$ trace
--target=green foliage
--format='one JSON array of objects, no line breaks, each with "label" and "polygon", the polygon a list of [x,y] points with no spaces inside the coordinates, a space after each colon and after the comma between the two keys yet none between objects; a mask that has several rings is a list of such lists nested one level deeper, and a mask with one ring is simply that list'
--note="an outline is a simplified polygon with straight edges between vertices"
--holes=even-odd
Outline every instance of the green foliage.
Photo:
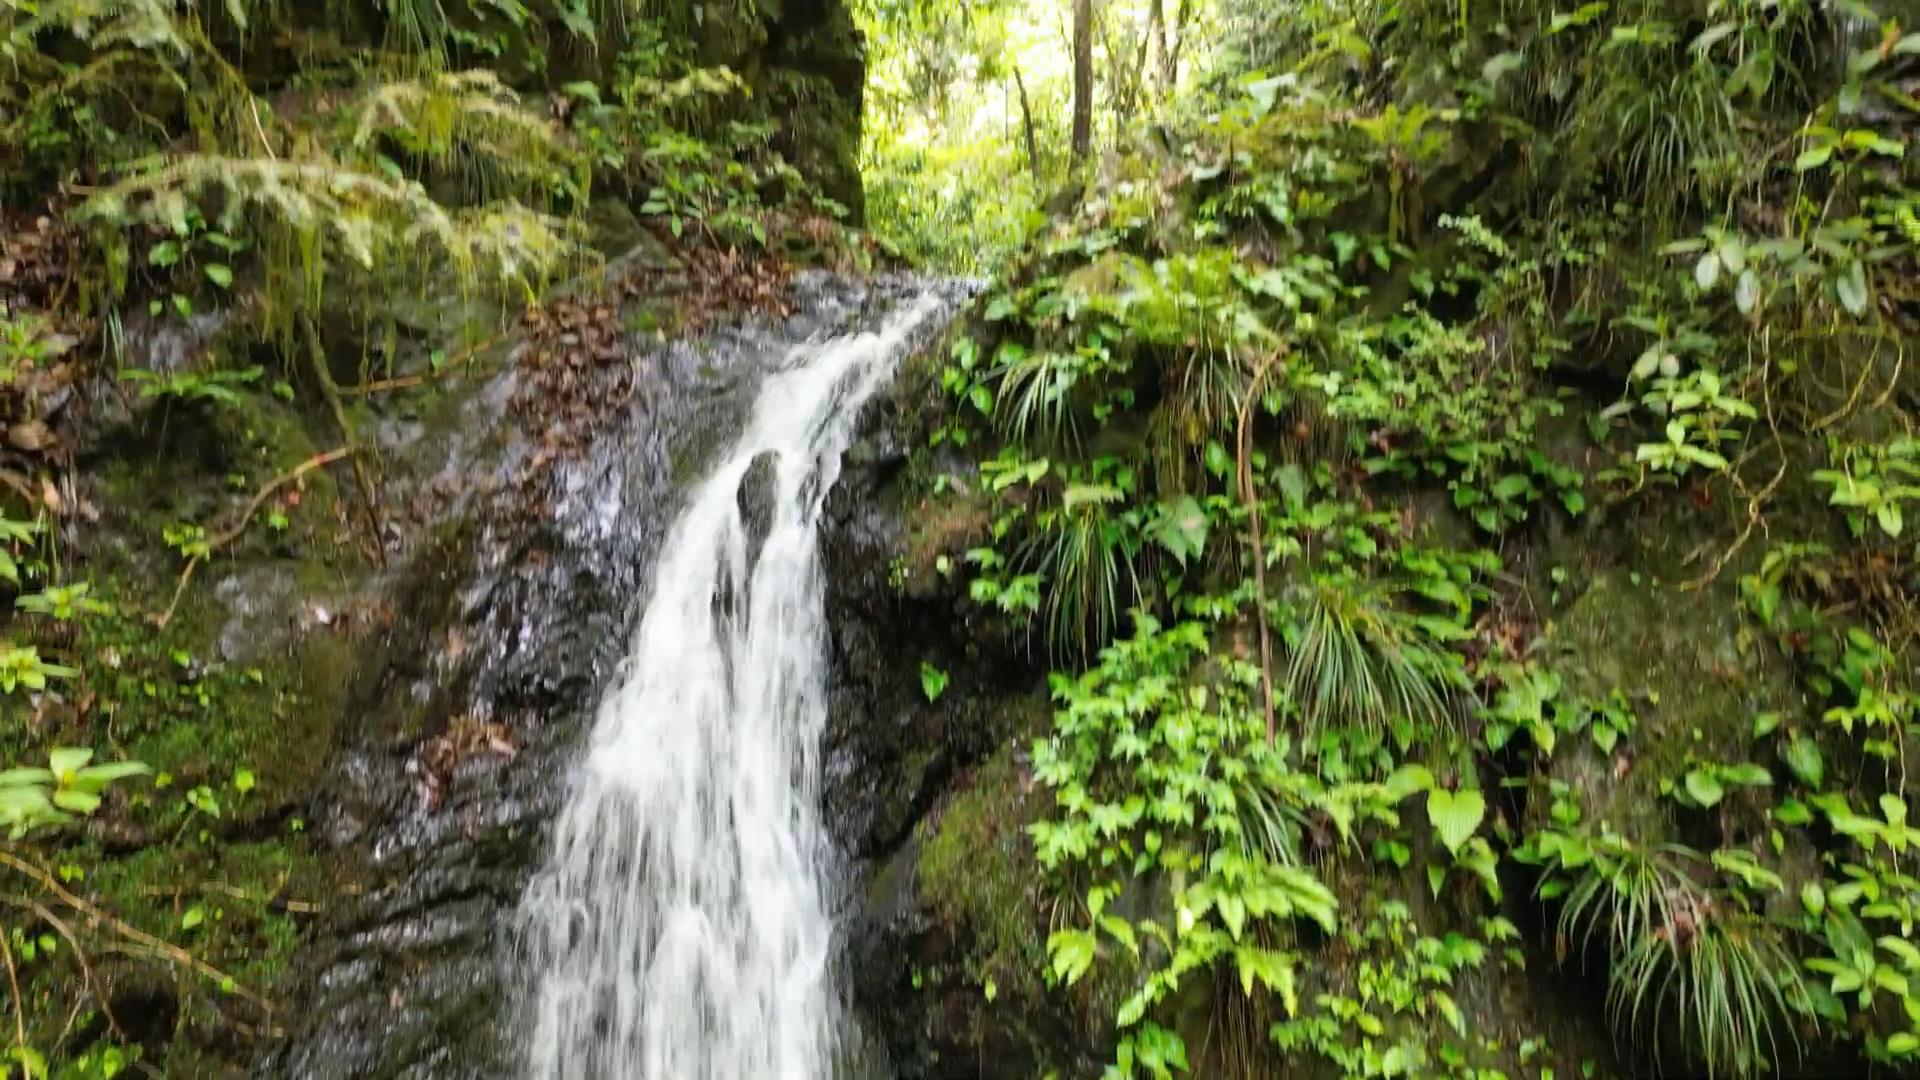
[{"label": "green foliage", "polygon": [[[1559,826],[1536,833],[1520,856],[1548,868],[1540,895],[1563,900],[1557,931],[1563,950],[1605,953],[1609,967],[1608,1016],[1622,1031],[1645,1033],[1657,1053],[1662,1034],[1676,1034],[1689,1057],[1715,1074],[1749,1075],[1781,1060],[1783,1038],[1798,1050],[1797,1018],[1808,1009],[1808,991],[1778,926],[1748,907],[1742,891],[1716,892],[1700,883],[1707,864],[1698,854],[1675,844],[1645,849],[1615,835]],[[1782,883],[1742,852],[1738,858],[1717,854],[1710,865],[1764,894],[1778,892]]]},{"label": "green foliage", "polygon": [[0,824],[7,826],[11,838],[17,840],[36,828],[64,823],[74,815],[89,815],[101,806],[103,789],[115,781],[152,772],[144,763],[127,761],[90,765],[94,752],[85,748],[62,748],[51,750],[47,768],[13,768],[0,772]]},{"label": "green foliage", "polygon": [[[1920,1057],[1908,938],[1920,901],[1911,873],[1906,761],[1916,732],[1914,565],[1904,526],[1913,496],[1911,290],[1920,234],[1911,160],[1913,29],[1863,3],[1569,3],[1352,2],[1207,5],[1200,86],[1102,172],[988,291],[939,376],[947,401],[933,441],[977,462],[994,534],[969,554],[971,595],[1019,625],[1046,617],[1056,656],[1104,652],[1085,675],[1056,675],[1056,733],[1033,757],[1061,812],[1033,830],[1056,910],[1047,967],[1066,984],[1127,978],[1115,1071],[1164,1069],[1178,978],[1227,961],[1285,1051],[1315,1053],[1349,1075],[1495,1074],[1435,992],[1450,984],[1405,957],[1445,943],[1423,920],[1369,939],[1365,968],[1332,972],[1362,948],[1313,950],[1313,906],[1252,908],[1291,866],[1341,888],[1338,929],[1401,868],[1447,903],[1498,902],[1519,873],[1536,873],[1561,958],[1604,964],[1623,1064],[1744,1076],[1784,1065],[1805,1041],[1857,1039],[1877,1062]],[[1560,620],[1591,574],[1616,562],[1675,585],[1676,606],[1725,602],[1713,583],[1725,573],[1764,632],[1708,665],[1765,668],[1776,644],[1806,683],[1806,704],[1748,701],[1689,723],[1599,659],[1558,656]],[[932,34],[925,48],[894,41],[918,105],[998,74],[940,55],[939,35],[993,34],[1000,12],[969,28],[945,4],[878,5]],[[888,228],[911,233],[913,215],[980,220],[979,188],[1007,189],[1005,153],[976,182],[915,180]],[[1339,856],[1363,843],[1383,872],[1352,884]],[[1115,641],[1118,611],[1137,604],[1155,629]],[[1426,818],[1403,830],[1390,808],[1425,791]],[[959,195],[930,214],[927,190],[941,183]]]},{"label": "green foliage", "polygon": [[[1146,1019],[1192,972],[1230,963],[1245,993],[1258,985],[1278,995],[1290,1011],[1297,1007],[1297,956],[1276,944],[1296,919],[1330,933],[1336,929],[1336,899],[1301,860],[1302,838],[1311,819],[1329,821],[1345,840],[1366,820],[1392,820],[1394,798],[1382,784],[1327,785],[1288,766],[1285,747],[1267,745],[1248,697],[1259,676],[1249,664],[1208,654],[1206,626],[1193,621],[1167,627],[1138,614],[1136,634],[1102,650],[1099,667],[1076,679],[1056,674],[1051,681],[1058,710],[1053,735],[1033,747],[1034,775],[1053,791],[1062,816],[1031,826],[1040,863],[1081,897],[1074,921],[1047,939],[1053,977],[1067,984],[1078,982],[1098,961],[1130,971],[1131,993],[1118,1009],[1123,1036],[1147,1038]],[[1165,914],[1142,918],[1113,910],[1115,899],[1144,889],[1165,894]]]},{"label": "green foliage", "polygon": [[[1369,918],[1352,920],[1340,933],[1346,951],[1361,957],[1348,992],[1319,993],[1301,1016],[1273,1023],[1269,1036],[1287,1054],[1310,1053],[1337,1067],[1345,1077],[1379,1077],[1414,1075],[1481,1077],[1500,1075],[1476,1063],[1496,1060],[1501,1049],[1496,1036],[1472,1031],[1466,1010],[1455,997],[1459,984],[1490,965],[1491,945],[1517,937],[1517,929],[1501,916],[1484,920],[1481,939],[1453,930],[1440,937],[1423,934],[1405,903],[1376,900]],[[1509,949],[1495,967],[1515,971],[1522,966],[1519,952]]]},{"label": "green foliage", "polygon": [[241,389],[259,381],[265,371],[259,365],[243,369],[230,370],[155,372],[137,369],[122,370],[121,379],[138,386],[142,399],[178,400],[187,403],[204,401],[219,405],[235,406],[241,402]]},{"label": "green foliage", "polygon": [[922,661],[920,667],[920,679],[924,694],[929,703],[937,702],[944,692],[949,682],[949,677],[946,672],[926,661]]},{"label": "green foliage", "polygon": [[1813,471],[1810,478],[1832,489],[1830,504],[1842,508],[1855,539],[1866,536],[1869,520],[1888,538],[1898,539],[1904,530],[1904,506],[1920,500],[1920,440],[1902,436],[1878,444],[1856,445],[1829,445],[1828,455],[1835,468]]}]

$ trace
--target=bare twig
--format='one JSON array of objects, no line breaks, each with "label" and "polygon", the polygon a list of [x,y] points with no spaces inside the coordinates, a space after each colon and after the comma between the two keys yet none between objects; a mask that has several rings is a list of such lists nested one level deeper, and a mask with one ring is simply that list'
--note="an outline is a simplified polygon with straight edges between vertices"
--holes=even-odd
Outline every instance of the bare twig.
[{"label": "bare twig", "polygon": [[53,927],[69,945],[82,971],[84,982],[91,992],[111,1032],[115,1037],[125,1041],[125,1034],[111,1010],[106,994],[96,978],[84,950],[70,926],[38,900],[28,902],[31,909],[44,921]]},{"label": "bare twig", "polygon": [[[14,1007],[17,1047],[24,1052],[28,1048],[24,1019],[24,1001],[18,979],[17,969],[6,933],[0,931],[0,957],[4,957]],[[21,1075],[28,1080],[32,1080],[32,1075],[27,1062],[23,1059],[20,1064]]]},{"label": "bare twig", "polygon": [[437,370],[406,376],[371,381],[356,385],[337,387],[340,396],[364,396],[422,386],[432,382],[455,377],[470,372],[475,358],[498,343],[507,335],[503,332],[491,336],[444,359]]},{"label": "bare twig", "polygon": [[[344,438],[351,444],[357,442],[355,429],[342,401],[340,390],[329,369],[323,341],[313,317],[303,315],[300,320],[307,340],[309,362],[316,380],[320,386]],[[354,474],[370,529],[372,548],[379,563],[385,565],[385,548],[381,538],[382,530],[373,488],[360,458],[356,457],[353,463]]]},{"label": "bare twig", "polygon": [[1277,356],[1269,356],[1260,363],[1240,405],[1237,421],[1237,477],[1241,497],[1249,513],[1249,531],[1252,548],[1260,656],[1260,667],[1266,738],[1270,746],[1274,741],[1276,724],[1272,675],[1270,630],[1268,626],[1267,599],[1264,574],[1265,552],[1260,523],[1259,504],[1251,463],[1252,407]]},{"label": "bare twig", "polygon": [[288,472],[274,478],[259,489],[234,523],[208,539],[206,553],[189,559],[178,581],[169,605],[155,621],[157,626],[163,628],[168,625],[185,590],[200,562],[239,538],[255,513],[275,491],[317,469],[357,453],[359,448],[349,445],[325,452],[308,459]]}]

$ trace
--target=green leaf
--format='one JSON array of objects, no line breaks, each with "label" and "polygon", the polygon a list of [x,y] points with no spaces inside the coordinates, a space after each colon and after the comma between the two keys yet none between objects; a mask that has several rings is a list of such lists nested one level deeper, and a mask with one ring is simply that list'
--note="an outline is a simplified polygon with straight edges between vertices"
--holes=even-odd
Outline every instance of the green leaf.
[{"label": "green leaf", "polygon": [[72,779],[74,783],[92,788],[96,790],[113,781],[134,776],[151,774],[151,768],[143,762],[123,761],[88,766],[75,773]]},{"label": "green leaf", "polygon": [[100,805],[102,801],[100,794],[77,788],[60,788],[53,793],[52,802],[61,809],[84,815],[93,813]]},{"label": "green leaf", "polygon": [[978,412],[984,415],[991,415],[993,411],[993,398],[991,390],[985,384],[975,383],[968,391],[968,400]]},{"label": "green leaf", "polygon": [[1725,767],[1719,772],[1723,782],[1747,786],[1770,786],[1773,778],[1764,767],[1754,763],[1749,762]]},{"label": "green leaf", "polygon": [[1192,496],[1188,495],[1171,504],[1163,505],[1153,530],[1153,538],[1175,558],[1183,569],[1191,558],[1197,558],[1203,551],[1209,532],[1210,523],[1206,512]]},{"label": "green leaf", "polygon": [[1460,848],[1479,827],[1486,813],[1485,797],[1478,790],[1470,789],[1450,792],[1443,788],[1434,788],[1428,792],[1427,801],[1428,816],[1437,836],[1450,853],[1457,855]]},{"label": "green leaf", "polygon": [[1711,290],[1719,278],[1722,267],[1722,261],[1718,253],[1710,252],[1701,257],[1695,264],[1694,277],[1696,284],[1703,292]]},{"label": "green leaf", "polygon": [[1869,306],[1870,300],[1864,266],[1860,260],[1854,258],[1834,281],[1836,293],[1843,307],[1848,313],[1857,317],[1864,315]]},{"label": "green leaf", "polygon": [[208,280],[223,290],[231,287],[233,280],[233,272],[227,265],[218,263],[210,263],[203,266],[203,271]]},{"label": "green leaf", "polygon": [[1408,763],[1401,766],[1389,776],[1384,785],[1388,802],[1397,803],[1418,792],[1431,791],[1434,786],[1434,779],[1430,771],[1426,767],[1416,763]]},{"label": "green leaf", "polygon": [[60,784],[67,784],[76,772],[87,765],[93,756],[93,750],[84,748],[60,747],[52,750],[49,755],[49,768]]},{"label": "green leaf", "polygon": [[924,694],[929,702],[935,702],[940,698],[948,684],[949,678],[947,673],[922,660],[920,667],[920,679]]},{"label": "green leaf", "polygon": [[1776,711],[1767,711],[1756,715],[1753,721],[1752,736],[1757,739],[1771,733],[1779,728],[1783,719],[1782,714]]},{"label": "green leaf", "polygon": [[1530,477],[1524,473],[1507,474],[1493,485],[1492,494],[1501,501],[1511,501],[1523,497],[1530,497],[1534,492],[1534,486]]},{"label": "green leaf", "polygon": [[1818,168],[1828,163],[1832,157],[1833,148],[1830,144],[1811,148],[1802,152],[1797,158],[1795,164],[1796,170],[1803,172]]},{"label": "green leaf", "polygon": [[1067,930],[1054,932],[1047,940],[1047,946],[1051,961],[1051,969],[1056,979],[1070,985],[1076,984],[1091,966],[1095,953],[1095,941],[1091,931]]},{"label": "green leaf", "polygon": [[1689,772],[1684,778],[1684,787],[1690,798],[1698,805],[1704,808],[1711,808],[1724,798],[1724,789],[1717,777],[1707,769],[1698,768]]},{"label": "green leaf", "polygon": [[1503,77],[1525,65],[1522,53],[1515,51],[1508,51],[1497,54],[1484,64],[1482,70],[1482,78],[1489,86],[1496,87]]},{"label": "green leaf", "polygon": [[187,909],[182,916],[180,926],[182,930],[191,930],[201,925],[205,919],[205,910],[203,905],[195,904]]},{"label": "green leaf", "polygon": [[1737,309],[1744,316],[1751,316],[1757,308],[1760,297],[1760,289],[1758,277],[1753,270],[1749,269],[1741,274],[1736,285],[1734,296]]},{"label": "green leaf", "polygon": [[1217,479],[1223,479],[1234,469],[1234,461],[1220,442],[1210,440],[1205,447],[1204,456],[1206,470]]},{"label": "green leaf", "polygon": [[1889,537],[1898,538],[1901,534],[1903,527],[1902,511],[1898,502],[1888,499],[1880,504],[1875,511],[1876,520],[1880,527]]},{"label": "green leaf", "polygon": [[1818,791],[1824,785],[1824,764],[1823,755],[1818,745],[1812,739],[1796,735],[1779,750],[1781,758],[1800,783],[1812,790]]}]

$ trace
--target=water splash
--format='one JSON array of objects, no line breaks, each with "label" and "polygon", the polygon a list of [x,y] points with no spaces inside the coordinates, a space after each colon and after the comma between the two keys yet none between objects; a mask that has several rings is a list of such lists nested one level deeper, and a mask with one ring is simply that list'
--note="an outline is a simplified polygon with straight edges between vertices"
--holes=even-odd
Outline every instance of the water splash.
[{"label": "water splash", "polygon": [[[537,978],[528,1058],[530,1074],[542,1078],[631,1077],[640,1080],[801,1080],[831,1073],[841,1021],[829,965],[832,935],[824,881],[830,846],[817,815],[818,748],[825,724],[827,639],[816,529],[860,406],[884,383],[914,332],[941,305],[930,294],[896,312],[878,332],[842,338],[797,352],[796,365],[767,379],[746,430],[712,474],[693,491],[656,566],[652,596],[620,680],[600,705],[589,756],[556,828],[553,852],[522,903]],[[739,496],[743,482],[766,470],[770,512],[758,550]]]}]

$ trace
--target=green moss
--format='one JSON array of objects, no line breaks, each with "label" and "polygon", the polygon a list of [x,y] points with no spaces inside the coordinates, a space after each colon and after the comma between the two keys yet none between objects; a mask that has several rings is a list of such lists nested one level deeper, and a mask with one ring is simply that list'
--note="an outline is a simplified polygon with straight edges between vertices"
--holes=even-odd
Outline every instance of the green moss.
[{"label": "green moss", "polygon": [[947,925],[969,938],[968,964],[975,979],[994,978],[1000,990],[1020,996],[1039,993],[1038,974],[1046,969],[1045,924],[1037,891],[1039,872],[1024,825],[1032,819],[1040,801],[1029,795],[1009,747],[976,769],[968,786],[954,796],[924,830],[918,873],[921,894]]},{"label": "green moss", "polygon": [[1568,693],[1592,700],[1603,700],[1617,687],[1632,701],[1637,722],[1623,752],[1602,756],[1585,740],[1573,740],[1554,756],[1553,773],[1578,791],[1591,819],[1604,820],[1624,834],[1644,844],[1675,839],[1674,801],[1662,796],[1663,781],[1679,781],[1690,758],[1732,764],[1758,757],[1751,743],[1752,718],[1763,711],[1802,711],[1801,694],[1782,662],[1744,627],[1729,588],[1717,586],[1689,593],[1626,570],[1602,572],[1547,634],[1553,662],[1565,678]]}]

